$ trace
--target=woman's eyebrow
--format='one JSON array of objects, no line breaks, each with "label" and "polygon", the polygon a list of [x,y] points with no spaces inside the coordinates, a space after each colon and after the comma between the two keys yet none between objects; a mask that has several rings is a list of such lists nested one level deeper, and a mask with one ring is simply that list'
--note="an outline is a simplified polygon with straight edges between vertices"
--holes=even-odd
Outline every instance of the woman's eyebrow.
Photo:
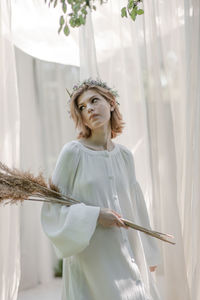
[{"label": "woman's eyebrow", "polygon": [[[95,97],[99,95],[94,95],[92,96],[87,100],[90,100]],[[83,104],[85,103],[83,102],[81,103],[79,103],[78,106],[82,105]]]}]

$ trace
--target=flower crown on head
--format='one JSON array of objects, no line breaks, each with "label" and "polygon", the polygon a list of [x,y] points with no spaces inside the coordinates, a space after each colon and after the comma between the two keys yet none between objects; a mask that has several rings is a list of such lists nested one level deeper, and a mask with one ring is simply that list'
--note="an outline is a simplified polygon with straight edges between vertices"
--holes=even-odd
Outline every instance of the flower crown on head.
[{"label": "flower crown on head", "polygon": [[[71,98],[76,91],[85,85],[92,86],[99,86],[103,88],[108,90],[114,97],[119,97],[118,92],[114,89],[110,89],[112,88],[108,87],[107,83],[102,81],[100,78],[96,78],[96,80],[95,80],[90,77],[90,78],[87,79],[81,82],[79,80],[73,87],[73,89],[71,93],[69,92],[67,88],[66,89],[67,93],[69,94],[70,98],[68,102],[71,102]],[[121,104],[117,101],[115,102],[119,105]]]}]

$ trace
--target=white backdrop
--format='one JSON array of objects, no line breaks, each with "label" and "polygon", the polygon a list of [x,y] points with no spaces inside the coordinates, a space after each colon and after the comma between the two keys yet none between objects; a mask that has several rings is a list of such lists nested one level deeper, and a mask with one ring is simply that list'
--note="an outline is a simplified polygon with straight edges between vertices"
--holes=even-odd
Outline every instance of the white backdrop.
[{"label": "white backdrop", "polygon": [[[71,37],[77,44],[72,46],[64,35],[59,37],[60,43],[54,42],[59,21],[44,10],[44,5],[36,1],[28,2],[34,6],[37,13],[37,22],[34,26],[44,32],[42,38],[28,27],[24,27],[13,11],[13,38],[17,47],[40,59],[67,64],[68,66],[46,63],[29,57],[16,48],[16,56],[21,118],[20,167],[29,168],[36,172],[40,168],[45,168],[47,176],[50,174],[62,144],[77,137],[65,110],[66,94],[64,87],[70,88],[77,79],[97,74],[111,85],[118,89],[120,96],[120,106],[126,125],[125,132],[114,141],[124,144],[132,150],[135,158],[137,176],[146,199],[153,227],[159,231],[173,233],[176,237],[176,247],[160,242],[163,259],[155,274],[163,300],[198,300],[200,296],[199,282],[200,278],[198,254],[199,244],[199,198],[200,194],[198,181],[200,169],[199,151],[200,147],[199,62],[199,0],[183,1],[172,1],[155,0],[144,1],[145,15],[137,17],[136,22],[121,18],[120,11],[126,1],[118,1],[110,0],[94,12],[84,28],[73,30]],[[50,279],[52,275],[50,270],[52,253],[39,228],[38,219],[39,209],[34,206],[23,207],[21,222],[31,231],[38,248],[37,254],[28,247],[31,235],[21,231],[22,253],[28,253],[23,259],[22,268],[22,287],[32,286],[44,280]],[[50,16],[51,22],[51,35],[45,35],[49,27],[41,29],[38,19],[47,18]],[[40,263],[36,269],[33,262],[38,260],[34,255],[40,255]],[[10,115],[9,105],[3,116],[5,121]],[[31,228],[28,217],[31,212],[33,219]],[[27,12],[30,21],[32,16],[30,8]],[[10,124],[14,127],[16,114]],[[15,144],[9,141],[9,150]],[[21,5],[19,0],[12,6]],[[79,32],[79,39],[73,37]],[[19,22],[15,27],[14,18]],[[76,67],[80,61],[80,70]],[[61,44],[65,40],[68,45]],[[72,57],[70,49],[74,50]],[[29,65],[29,71],[24,67]],[[34,269],[33,276],[30,270]],[[47,257],[46,262],[42,257]],[[26,10],[26,4],[22,5]],[[9,288],[5,285],[4,290]],[[11,101],[9,96],[7,102]]]},{"label": "white backdrop", "polygon": [[[19,167],[19,144],[20,124],[19,120],[20,116],[17,80],[16,74],[15,55],[13,47],[10,41],[11,37],[10,24],[10,14],[11,10],[10,1],[2,0],[0,3],[0,160],[7,164],[10,168],[11,166]],[[19,208],[15,206],[11,207],[7,206],[0,209],[0,300],[6,300],[10,299],[14,300],[17,299],[17,295],[20,276],[20,254],[19,231],[19,217],[20,213]]]}]

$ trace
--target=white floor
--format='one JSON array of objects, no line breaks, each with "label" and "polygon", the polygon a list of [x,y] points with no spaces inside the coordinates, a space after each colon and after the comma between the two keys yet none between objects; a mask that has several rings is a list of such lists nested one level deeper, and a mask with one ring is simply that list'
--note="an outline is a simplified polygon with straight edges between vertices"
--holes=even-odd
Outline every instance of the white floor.
[{"label": "white floor", "polygon": [[61,279],[54,279],[53,281],[45,285],[39,285],[31,289],[29,289],[19,292],[17,300],[60,300],[61,298]]}]

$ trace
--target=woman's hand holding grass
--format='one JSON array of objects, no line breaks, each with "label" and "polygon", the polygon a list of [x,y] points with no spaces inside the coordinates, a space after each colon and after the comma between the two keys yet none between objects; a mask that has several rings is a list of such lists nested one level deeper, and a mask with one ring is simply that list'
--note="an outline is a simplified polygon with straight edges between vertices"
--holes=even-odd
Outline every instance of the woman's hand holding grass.
[{"label": "woman's hand holding grass", "polygon": [[98,223],[105,227],[110,227],[114,226],[123,227],[127,229],[128,229],[128,225],[127,227],[121,219],[121,216],[115,211],[111,209],[107,208],[101,208],[100,211],[98,221]]}]

